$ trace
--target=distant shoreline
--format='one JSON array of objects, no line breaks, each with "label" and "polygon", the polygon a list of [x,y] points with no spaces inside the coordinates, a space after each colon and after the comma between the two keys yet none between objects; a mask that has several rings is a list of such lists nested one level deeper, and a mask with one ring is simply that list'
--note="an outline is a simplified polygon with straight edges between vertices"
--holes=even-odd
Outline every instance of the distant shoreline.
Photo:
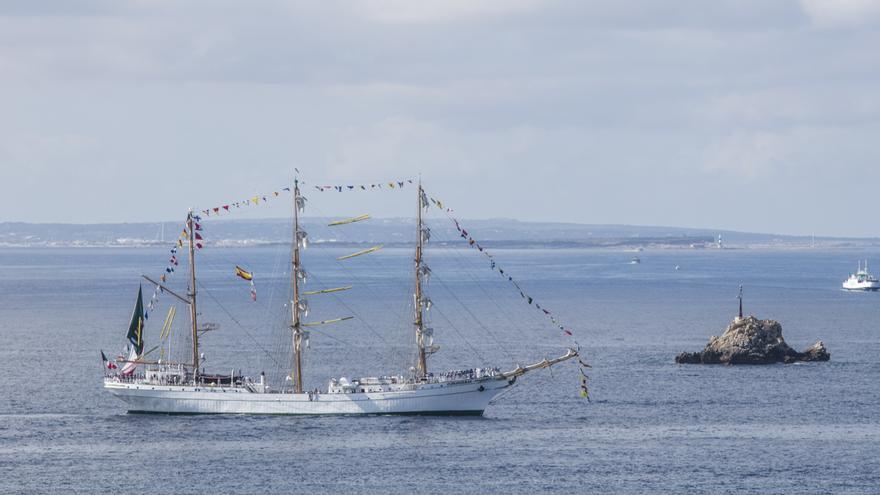
[{"label": "distant shoreline", "polygon": [[[485,246],[492,249],[547,250],[592,250],[615,251],[636,255],[645,251],[676,251],[709,252],[752,250],[784,250],[791,251],[852,250],[876,248],[880,250],[880,242],[826,242],[813,245],[793,243],[767,243],[733,244],[720,248],[700,245],[694,246],[678,243],[644,243],[577,241],[530,242],[497,240],[484,242]],[[0,243],[0,250],[29,249],[137,249],[167,248],[174,243],[108,243],[56,242],[52,243],[18,244]],[[225,249],[266,248],[281,246],[289,246],[291,242],[262,240],[258,241],[222,240],[207,244],[205,248],[216,247]],[[314,246],[346,248],[354,248],[376,245],[376,242],[312,242]],[[450,242],[441,241],[430,244],[436,247],[468,249],[465,243],[456,241]],[[413,247],[413,243],[398,242],[381,243],[385,249],[404,249]]]},{"label": "distant shoreline", "polygon": [[[856,238],[797,236],[692,228],[540,222],[529,222],[507,219],[461,220],[461,226],[478,243],[498,249],[605,249],[634,250],[643,249],[706,250],[723,248],[736,249],[807,249],[814,248],[855,249],[880,246],[880,238]],[[51,224],[16,222],[0,222],[0,248],[144,248],[173,245],[181,233],[181,222],[152,222],[105,224]],[[408,218],[377,218],[343,227],[329,226],[330,218],[311,217],[302,220],[301,226],[308,234],[309,241],[343,247],[382,244],[388,247],[410,247],[414,234],[413,220]],[[201,234],[207,246],[250,247],[289,244],[291,225],[288,219],[247,219],[205,220]],[[460,233],[452,222],[439,219],[428,224],[432,232],[431,245],[462,246]]]}]

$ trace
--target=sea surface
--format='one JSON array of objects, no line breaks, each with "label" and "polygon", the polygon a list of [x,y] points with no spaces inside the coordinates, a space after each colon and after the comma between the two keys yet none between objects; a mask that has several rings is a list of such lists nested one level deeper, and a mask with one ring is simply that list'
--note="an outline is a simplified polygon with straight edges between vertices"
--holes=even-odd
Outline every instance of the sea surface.
[{"label": "sea surface", "polygon": [[[111,357],[120,354],[141,275],[160,276],[170,256],[167,249],[57,249],[0,249],[0,493],[879,493],[880,477],[880,294],[842,292],[839,283],[866,257],[880,269],[880,250],[647,250],[638,254],[611,250],[497,250],[493,258],[532,297],[572,330],[590,369],[591,400],[578,397],[579,372],[572,362],[524,376],[479,417],[382,416],[354,417],[181,416],[128,414],[123,404],[102,390],[101,350]],[[351,284],[353,289],[333,296],[312,296],[310,320],[353,315],[355,319],[314,330],[306,358],[306,387],[325,387],[329,377],[405,372],[413,356],[410,300],[412,252],[391,249],[339,263],[334,260],[352,249],[312,247],[304,253],[309,290]],[[464,248],[427,253],[434,274],[426,289],[435,304],[429,316],[440,350],[428,363],[433,370],[496,366],[506,369],[562,354],[573,343],[491,268],[484,254]],[[288,261],[286,247],[212,249],[209,244],[199,265],[200,318],[220,325],[202,338],[208,371],[260,373],[283,381],[289,335],[285,329]],[[744,284],[746,313],[781,321],[788,344],[800,350],[821,339],[831,352],[831,362],[749,367],[675,365],[676,353],[699,350],[736,315],[738,285]],[[172,297],[163,294],[147,325],[146,346],[155,346]],[[186,349],[187,311],[179,311],[169,342],[171,355]],[[250,301],[248,284],[232,275],[236,263],[254,271],[257,302]],[[168,284],[185,292],[185,261],[181,261]],[[147,301],[153,288],[144,281]],[[628,263],[637,254],[642,264]]]}]

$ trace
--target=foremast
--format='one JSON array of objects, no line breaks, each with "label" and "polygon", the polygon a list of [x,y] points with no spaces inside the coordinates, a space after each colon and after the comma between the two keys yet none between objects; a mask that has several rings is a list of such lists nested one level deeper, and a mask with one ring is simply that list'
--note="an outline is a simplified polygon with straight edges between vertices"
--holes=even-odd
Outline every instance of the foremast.
[{"label": "foremast", "polygon": [[427,198],[419,180],[418,191],[417,237],[414,261],[415,280],[414,299],[414,324],[416,336],[416,342],[418,353],[418,359],[416,369],[416,378],[421,379],[427,377],[426,350],[426,342],[427,338],[423,311],[426,301],[423,296],[422,285],[422,279],[430,272],[429,268],[422,263],[424,241],[428,238],[428,231],[423,225],[422,212],[427,206]]},{"label": "foremast", "polygon": [[300,304],[299,279],[303,274],[300,261],[300,246],[301,238],[304,233],[299,228],[299,211],[304,202],[300,195],[298,178],[294,179],[293,220],[293,247],[291,276],[292,292],[291,312],[292,318],[291,323],[293,355],[293,368],[291,373],[294,386],[294,393],[303,393],[302,378],[302,353],[303,333],[300,316]]},{"label": "foremast", "polygon": [[196,294],[197,296],[196,283],[195,248],[195,219],[191,208],[187,217],[186,225],[188,236],[188,244],[190,275],[188,297],[189,295],[189,302],[191,322],[192,344],[192,355],[193,377],[197,378],[200,365],[199,345],[198,338],[197,307]]}]

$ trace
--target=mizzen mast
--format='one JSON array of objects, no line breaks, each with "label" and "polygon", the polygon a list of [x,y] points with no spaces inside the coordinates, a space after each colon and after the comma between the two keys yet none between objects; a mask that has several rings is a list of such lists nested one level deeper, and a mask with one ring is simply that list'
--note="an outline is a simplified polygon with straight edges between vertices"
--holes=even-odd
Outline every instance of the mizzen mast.
[{"label": "mizzen mast", "polygon": [[426,354],[426,335],[424,323],[423,308],[424,301],[422,291],[422,277],[428,273],[429,269],[422,266],[423,242],[427,234],[423,227],[422,214],[423,208],[427,207],[426,196],[419,180],[418,192],[417,235],[417,241],[414,261],[415,275],[414,306],[414,323],[416,334],[416,342],[418,350],[418,359],[416,371],[418,379],[424,378],[427,375]]},{"label": "mizzen mast", "polygon": [[188,214],[186,223],[188,236],[190,279],[189,283],[190,287],[188,293],[191,319],[192,345],[192,354],[193,374],[195,378],[198,375],[199,367],[199,359],[198,326],[197,320],[196,287],[195,248],[195,230],[194,226],[195,220],[191,208]]},{"label": "mizzen mast", "polygon": [[293,248],[291,278],[292,288],[292,296],[291,309],[292,319],[291,323],[293,351],[293,368],[291,373],[294,385],[294,393],[302,393],[302,360],[301,355],[302,351],[303,333],[301,326],[300,315],[299,277],[301,276],[300,251],[301,232],[299,226],[299,209],[304,202],[301,197],[297,177],[294,181],[293,220]]}]

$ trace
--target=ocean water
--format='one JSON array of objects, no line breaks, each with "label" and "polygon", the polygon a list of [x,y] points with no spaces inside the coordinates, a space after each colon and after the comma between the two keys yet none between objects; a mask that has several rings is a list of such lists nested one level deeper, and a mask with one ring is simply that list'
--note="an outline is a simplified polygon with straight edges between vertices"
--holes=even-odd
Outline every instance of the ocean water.
[{"label": "ocean water", "polygon": [[[123,404],[101,390],[100,349],[113,356],[121,350],[140,273],[159,275],[168,253],[163,249],[58,249],[0,249],[0,493],[673,493],[879,493],[880,484],[880,294],[845,293],[838,288],[860,257],[880,262],[880,252],[849,250],[646,250],[641,265],[629,265],[630,253],[606,250],[498,250],[495,258],[532,296],[572,328],[590,364],[592,401],[578,397],[578,370],[570,363],[527,375],[487,409],[483,417],[374,416],[368,417],[318,417],[178,416],[127,414]],[[353,314],[357,319],[313,332],[306,360],[307,387],[325,387],[327,378],[405,370],[413,348],[408,310],[411,252],[391,249],[340,266],[332,257],[352,250],[328,248],[306,251],[311,289],[351,283],[354,289],[333,297],[311,299],[315,320]],[[432,368],[509,367],[561,354],[569,342],[473,251],[451,250],[428,253],[435,274],[427,288],[435,304],[430,317],[441,349],[428,363]],[[284,369],[285,248],[207,249],[199,273],[203,286],[201,318],[221,325],[202,340],[209,371],[226,372],[233,368],[252,374]],[[821,338],[831,352],[831,362],[753,367],[679,366],[672,361],[678,352],[702,349],[711,334],[719,334],[735,314],[737,285],[745,284],[745,312],[781,321],[788,344],[801,350]],[[250,302],[246,284],[230,275],[234,263],[254,270],[259,301]],[[152,345],[170,299],[164,296],[147,330],[147,347]]]}]

